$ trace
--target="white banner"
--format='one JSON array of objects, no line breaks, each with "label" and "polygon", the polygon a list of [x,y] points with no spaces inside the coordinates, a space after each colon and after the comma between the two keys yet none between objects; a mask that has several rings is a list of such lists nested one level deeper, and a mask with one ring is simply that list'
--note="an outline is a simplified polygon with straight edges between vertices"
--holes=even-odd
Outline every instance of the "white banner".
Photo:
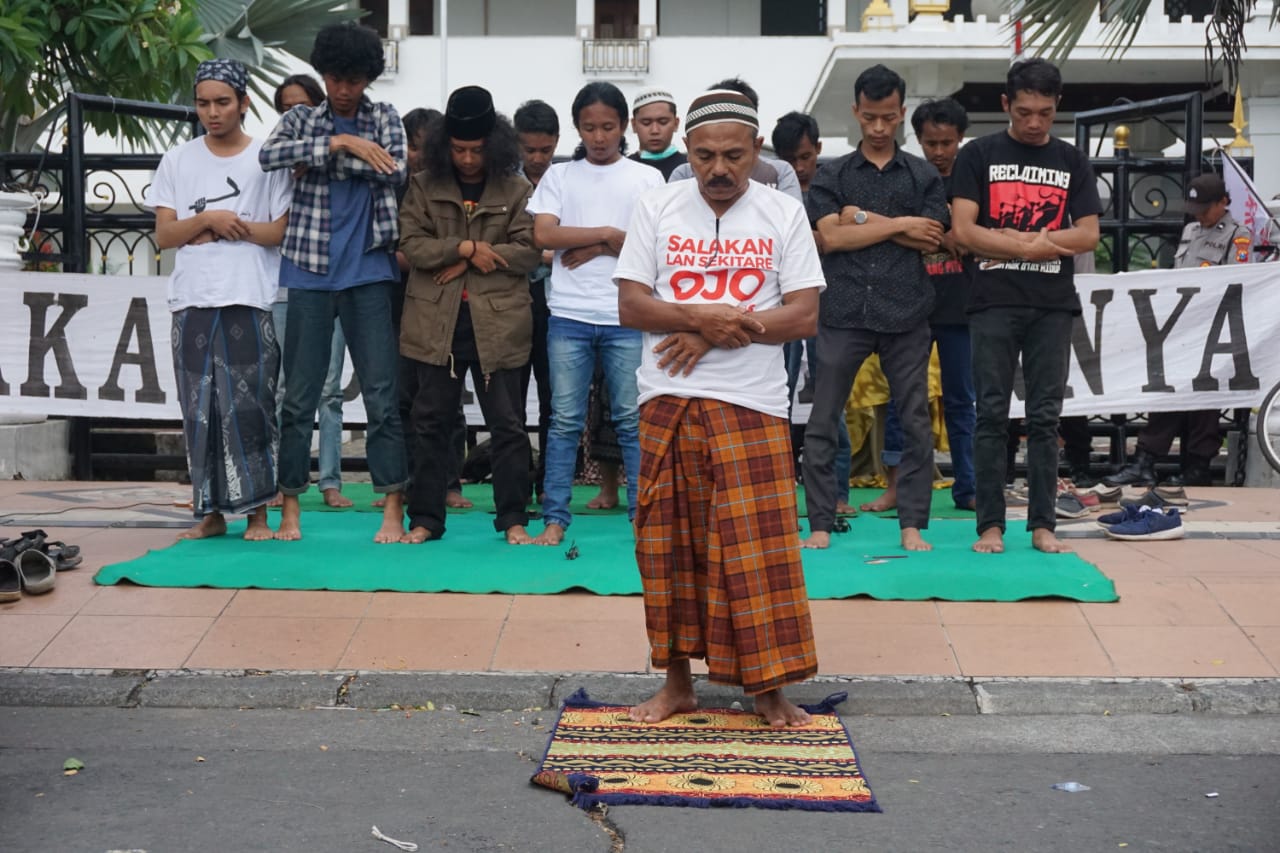
[{"label": "white banner", "polygon": [[[0,275],[0,414],[75,415],[146,420],[180,420],[170,341],[171,315],[167,306],[167,278],[21,272]],[[354,425],[366,423],[366,415],[349,355],[344,359],[344,422]],[[467,376],[463,407],[469,425],[481,426],[484,420]],[[534,382],[530,383],[529,423],[537,423],[538,409]]]},{"label": "white banner", "polygon": [[1256,246],[1275,244],[1278,229],[1265,201],[1245,171],[1224,149],[1220,151],[1223,162],[1222,176],[1230,199],[1228,210],[1235,221],[1249,229],[1252,235],[1253,243],[1250,248],[1252,254]]},{"label": "white banner", "polygon": [[[1066,414],[1098,414],[1257,406],[1264,392],[1280,379],[1280,269],[1279,263],[1182,270],[1160,270],[1112,275],[1076,276],[1084,313],[1075,323]],[[169,339],[170,323],[164,278],[34,273],[0,273],[0,414],[72,415],[161,420],[179,420]],[[365,412],[358,396],[344,405],[347,423],[364,423]],[[465,406],[470,424],[483,423],[477,405]],[[1020,414],[1022,394],[1016,394],[1013,408]],[[536,398],[528,422],[536,422]],[[352,371],[348,358],[345,385]]]}]

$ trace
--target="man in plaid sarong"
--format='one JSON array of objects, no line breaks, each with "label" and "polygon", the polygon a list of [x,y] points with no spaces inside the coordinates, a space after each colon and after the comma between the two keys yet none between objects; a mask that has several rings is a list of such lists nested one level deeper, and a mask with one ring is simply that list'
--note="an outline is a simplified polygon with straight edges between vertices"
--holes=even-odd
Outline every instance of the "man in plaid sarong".
[{"label": "man in plaid sarong", "polygon": [[667,669],[665,687],[630,711],[633,720],[653,723],[697,707],[689,660],[705,658],[711,681],[741,685],[761,715],[777,727],[806,725],[810,716],[783,696],[782,687],[816,674],[817,662],[802,570],[789,434],[783,343],[812,335],[816,329],[819,292],[825,287],[816,248],[801,204],[749,179],[761,145],[756,111],[749,100],[737,92],[713,89],[693,101],[686,118],[688,155],[697,178],[649,191],[638,201],[616,269],[621,324],[645,331],[642,362],[638,374],[641,458],[636,534],[653,665]]}]

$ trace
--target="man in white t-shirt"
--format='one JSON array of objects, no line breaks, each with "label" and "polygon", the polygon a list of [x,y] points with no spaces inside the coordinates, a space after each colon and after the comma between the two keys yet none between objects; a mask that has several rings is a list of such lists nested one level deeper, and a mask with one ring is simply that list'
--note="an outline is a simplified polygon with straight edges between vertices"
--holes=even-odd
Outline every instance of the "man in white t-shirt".
[{"label": "man in white t-shirt", "polygon": [[617,292],[611,281],[635,200],[646,190],[663,185],[660,171],[623,157],[629,105],[619,89],[610,83],[596,82],[582,88],[572,104],[573,123],[582,140],[571,162],[551,166],[539,183],[526,208],[534,215],[534,237],[539,248],[556,250],[547,292],[549,311],[547,346],[552,396],[552,415],[545,455],[543,515],[545,529],[534,540],[536,544],[559,545],[573,517],[569,509],[577,451],[585,423],[589,391],[597,357],[601,363],[611,405],[611,415],[626,471],[629,514],[634,518],[639,457],[636,370],[640,362],[641,334],[619,325]]},{"label": "man in white t-shirt", "polygon": [[274,536],[267,523],[266,504],[275,496],[278,435],[275,398],[280,354],[270,311],[277,291],[279,254],[292,193],[288,172],[263,173],[257,162],[261,143],[244,132],[241,121],[248,108],[246,68],[236,60],[219,59],[202,62],[196,72],[195,107],[206,134],[165,153],[159,166],[147,202],[156,212],[156,238],[159,249],[177,248],[167,299],[173,316],[172,347],[193,495],[193,513],[200,522],[178,538],[193,539],[226,534],[226,514],[250,514],[244,539],[266,540]]},{"label": "man in white t-shirt", "polygon": [[741,685],[755,700],[755,709],[774,727],[806,725],[810,714],[785,698],[781,687],[815,675],[817,662],[802,566],[789,431],[783,344],[816,332],[819,294],[826,285],[803,205],[750,179],[760,147],[757,112],[750,99],[733,90],[712,90],[694,100],[686,114],[686,146],[696,177],[645,194],[638,202],[615,273],[622,324],[645,331],[642,363],[638,375],[641,455],[636,555],[644,587],[646,616],[653,666],[668,670],[663,689],[631,710],[631,719],[651,723],[697,707],[689,660],[705,659],[711,681]]}]

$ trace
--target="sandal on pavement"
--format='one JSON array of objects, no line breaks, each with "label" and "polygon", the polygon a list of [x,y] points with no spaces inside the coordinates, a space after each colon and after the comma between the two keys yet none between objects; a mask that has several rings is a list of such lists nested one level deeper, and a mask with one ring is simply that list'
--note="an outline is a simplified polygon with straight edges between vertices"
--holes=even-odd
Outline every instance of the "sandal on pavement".
[{"label": "sandal on pavement", "polygon": [[9,559],[0,559],[0,602],[7,602],[20,600],[22,587],[21,576],[16,565]]},{"label": "sandal on pavement", "polygon": [[23,590],[29,594],[44,594],[53,590],[56,580],[56,567],[54,561],[42,551],[35,548],[29,548],[20,554],[16,563]]},{"label": "sandal on pavement", "polygon": [[60,541],[50,541],[45,543],[43,551],[54,563],[56,567],[56,571],[60,572],[76,568],[81,564],[83,558],[80,552],[79,546],[66,544]]}]

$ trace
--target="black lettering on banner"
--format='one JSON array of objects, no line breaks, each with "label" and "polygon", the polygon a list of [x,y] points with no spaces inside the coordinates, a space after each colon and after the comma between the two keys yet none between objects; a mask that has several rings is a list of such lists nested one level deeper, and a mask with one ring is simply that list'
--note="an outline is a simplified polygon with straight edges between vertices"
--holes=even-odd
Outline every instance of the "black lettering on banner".
[{"label": "black lettering on banner", "polygon": [[[1230,355],[1234,363],[1234,372],[1227,385],[1231,391],[1256,390],[1260,388],[1260,381],[1252,372],[1245,326],[1243,320],[1242,285],[1238,283],[1228,286],[1216,312],[1207,338],[1200,370],[1191,384],[1195,391],[1219,391],[1219,382],[1210,373],[1214,355]],[[1220,338],[1224,324],[1228,326],[1230,337],[1224,342]]]},{"label": "black lettering on banner", "polygon": [[[50,388],[44,380],[44,368],[48,353],[53,351],[61,383],[54,389],[54,397],[61,399],[87,399],[87,391],[77,378],[66,336],[66,327],[72,317],[89,303],[86,294],[62,294],[26,292],[23,300],[30,310],[29,358],[28,379],[20,387],[21,395],[32,397],[48,397]],[[56,303],[62,308],[62,312],[52,326],[45,332],[45,321],[48,309]]]},{"label": "black lettering on banner", "polygon": [[[1101,361],[1104,309],[1115,296],[1114,289],[1100,289],[1093,291],[1090,300],[1095,309],[1093,339],[1091,345],[1083,315],[1074,319],[1072,329],[1072,347],[1083,375],[1092,395],[1103,396],[1104,390],[1101,369]],[[1075,396],[1069,383],[1065,386],[1064,399],[1069,399]]]},{"label": "black lettering on banner", "polygon": [[[149,323],[148,303],[144,297],[134,297],[130,303],[116,347],[110,372],[106,381],[98,390],[99,400],[124,401],[124,392],[119,383],[121,368],[126,364],[137,364],[140,370],[142,385],[135,393],[135,403],[165,404],[166,396],[158,380],[152,335]],[[128,346],[137,330],[138,352],[129,352]]]},{"label": "black lettering on banner", "polygon": [[1173,393],[1176,389],[1166,381],[1163,356],[1163,344],[1194,295],[1200,292],[1200,288],[1180,287],[1176,290],[1180,297],[1179,303],[1163,325],[1157,325],[1150,297],[1158,291],[1151,289],[1136,289],[1129,291],[1146,347],[1148,382],[1141,387],[1143,392]]}]

